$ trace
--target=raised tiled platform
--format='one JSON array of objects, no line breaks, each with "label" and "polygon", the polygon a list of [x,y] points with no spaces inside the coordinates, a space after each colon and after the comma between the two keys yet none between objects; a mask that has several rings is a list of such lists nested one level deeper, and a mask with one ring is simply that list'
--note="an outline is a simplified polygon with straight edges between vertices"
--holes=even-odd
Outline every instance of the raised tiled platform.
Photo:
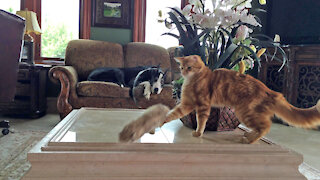
[{"label": "raised tiled platform", "polygon": [[118,143],[118,134],[126,124],[141,114],[144,110],[106,109],[83,108],[72,112],[53,129],[48,135],[29,152],[28,157],[32,167],[24,179],[103,179],[126,180],[151,179],[155,180],[186,179],[232,179],[236,180],[243,179],[306,179],[298,172],[298,167],[303,161],[302,156],[289,150],[285,149],[266,140],[261,140],[257,145],[240,144],[243,134],[243,130],[237,129],[231,132],[206,132],[202,138],[191,137],[191,129],[187,128],[178,120],[165,124],[162,128],[157,128],[155,135],[145,134],[138,142],[128,144]]}]

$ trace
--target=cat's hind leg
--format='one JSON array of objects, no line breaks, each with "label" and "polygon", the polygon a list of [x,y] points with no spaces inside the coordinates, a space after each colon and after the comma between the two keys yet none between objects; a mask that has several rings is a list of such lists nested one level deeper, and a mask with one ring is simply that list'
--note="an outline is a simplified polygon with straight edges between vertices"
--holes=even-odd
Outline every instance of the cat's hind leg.
[{"label": "cat's hind leg", "polygon": [[259,140],[260,138],[268,133],[270,129],[272,122],[269,115],[265,114],[255,114],[251,115],[245,115],[238,119],[249,128],[253,131],[244,133],[244,136],[242,140],[243,143],[247,143],[252,144]]}]

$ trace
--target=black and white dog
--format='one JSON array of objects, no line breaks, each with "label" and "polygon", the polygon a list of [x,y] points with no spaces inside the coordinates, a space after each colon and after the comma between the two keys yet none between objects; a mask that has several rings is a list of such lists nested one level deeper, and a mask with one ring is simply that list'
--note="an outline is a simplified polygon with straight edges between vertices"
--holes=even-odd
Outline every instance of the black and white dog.
[{"label": "black and white dog", "polygon": [[112,82],[117,84],[122,87],[130,87],[129,93],[131,98],[132,97],[137,105],[136,99],[133,94],[133,88],[139,86],[141,83],[144,87],[144,92],[143,94],[146,99],[150,99],[150,95],[153,93],[156,94],[160,94],[163,88],[164,81],[167,71],[163,72],[159,66],[137,66],[139,67],[127,68],[116,68],[106,67],[98,68],[92,71],[89,75],[87,79],[89,81],[97,81]]},{"label": "black and white dog", "polygon": [[134,82],[135,78],[140,71],[153,67],[154,66],[137,66],[139,67],[126,68],[122,68],[104,67],[98,68],[92,71],[89,75],[87,79],[89,81],[97,81],[112,82],[117,84],[122,87],[132,87]]},{"label": "black and white dog", "polygon": [[152,67],[154,68],[149,68],[139,72],[134,81],[133,87],[130,90],[130,95],[138,106],[136,99],[132,92],[134,88],[140,85],[142,85],[144,86],[144,90],[143,94],[145,98],[149,100],[151,94],[160,94],[163,88],[165,76],[168,71],[167,69],[164,73],[159,67],[156,68]]}]

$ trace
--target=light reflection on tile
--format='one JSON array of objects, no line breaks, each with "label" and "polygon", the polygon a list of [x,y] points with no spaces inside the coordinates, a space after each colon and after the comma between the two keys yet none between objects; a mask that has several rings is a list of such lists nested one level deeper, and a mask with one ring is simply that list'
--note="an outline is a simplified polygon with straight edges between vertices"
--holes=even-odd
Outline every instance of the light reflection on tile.
[{"label": "light reflection on tile", "polygon": [[243,136],[243,132],[240,131],[242,130],[220,132],[210,131],[205,131],[202,137],[194,137],[192,136],[192,132],[193,130],[183,125],[183,123],[179,120],[175,120],[168,123],[166,124],[161,128],[165,135],[168,136],[174,135],[173,139],[174,140],[169,142],[172,143],[215,143],[224,144],[241,143],[241,140]]},{"label": "light reflection on tile", "polygon": [[77,133],[72,131],[68,131],[60,141],[61,142],[76,142],[76,135]]},{"label": "light reflection on tile", "polygon": [[163,133],[160,128],[156,128],[155,134],[146,133],[136,142],[145,143],[167,143],[169,142],[165,135]]}]

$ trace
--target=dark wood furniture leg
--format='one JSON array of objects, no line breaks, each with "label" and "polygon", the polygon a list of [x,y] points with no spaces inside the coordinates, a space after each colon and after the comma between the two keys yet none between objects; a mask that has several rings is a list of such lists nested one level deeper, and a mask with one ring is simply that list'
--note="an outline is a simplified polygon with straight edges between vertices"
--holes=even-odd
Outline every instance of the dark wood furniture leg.
[{"label": "dark wood furniture leg", "polygon": [[57,79],[59,79],[61,85],[61,89],[57,102],[57,108],[59,112],[60,116],[61,120],[62,119],[65,117],[72,111],[73,107],[68,103],[70,88],[70,82],[66,75],[66,74],[61,71],[56,71],[53,73],[53,77]]}]

